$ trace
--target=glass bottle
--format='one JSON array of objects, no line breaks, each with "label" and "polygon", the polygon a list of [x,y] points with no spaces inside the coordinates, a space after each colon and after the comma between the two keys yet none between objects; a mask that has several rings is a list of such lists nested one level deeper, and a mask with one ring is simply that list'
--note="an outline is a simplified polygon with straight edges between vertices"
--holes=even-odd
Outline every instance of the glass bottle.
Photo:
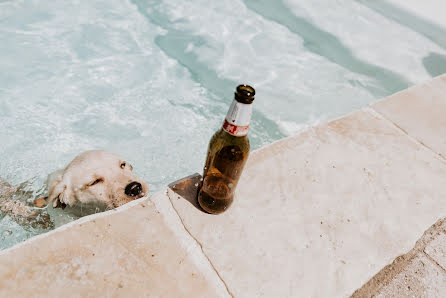
[{"label": "glass bottle", "polygon": [[251,86],[245,85],[239,85],[236,89],[234,99],[225,118],[222,128],[215,133],[212,137],[209,144],[206,161],[203,174],[203,178],[198,193],[198,201],[201,207],[207,212],[213,214],[221,213],[228,209],[233,201],[236,187],[244,166],[248,158],[250,150],[250,145],[248,137],[248,132],[252,111],[252,102],[254,101],[255,91]]}]

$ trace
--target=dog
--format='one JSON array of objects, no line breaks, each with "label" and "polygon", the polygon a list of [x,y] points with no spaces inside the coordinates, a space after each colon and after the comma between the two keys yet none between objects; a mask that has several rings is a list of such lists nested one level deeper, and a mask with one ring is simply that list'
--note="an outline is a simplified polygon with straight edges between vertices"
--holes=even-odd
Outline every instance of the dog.
[{"label": "dog", "polygon": [[97,206],[106,209],[113,209],[131,201],[145,196],[149,191],[147,183],[133,174],[133,166],[115,154],[104,150],[91,150],[80,154],[76,157],[63,169],[49,175],[47,184],[49,192],[47,197],[35,199],[33,206],[29,206],[22,200],[14,199],[21,193],[26,193],[18,187],[12,186],[5,181],[0,180],[0,211],[7,215],[20,224],[47,228],[53,226],[45,209],[49,204],[54,208],[60,208],[81,206]]}]

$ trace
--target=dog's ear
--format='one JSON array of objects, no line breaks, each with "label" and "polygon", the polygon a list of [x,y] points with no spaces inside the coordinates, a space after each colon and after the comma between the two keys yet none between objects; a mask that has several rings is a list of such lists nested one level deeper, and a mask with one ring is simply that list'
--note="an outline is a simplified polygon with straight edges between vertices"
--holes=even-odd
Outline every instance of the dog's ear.
[{"label": "dog's ear", "polygon": [[61,207],[63,210],[66,206],[67,205],[71,205],[72,198],[72,194],[70,185],[66,180],[68,179],[64,179],[61,177],[57,178],[51,182],[50,187],[50,192],[47,201],[48,204],[52,203],[53,208],[56,208]]}]

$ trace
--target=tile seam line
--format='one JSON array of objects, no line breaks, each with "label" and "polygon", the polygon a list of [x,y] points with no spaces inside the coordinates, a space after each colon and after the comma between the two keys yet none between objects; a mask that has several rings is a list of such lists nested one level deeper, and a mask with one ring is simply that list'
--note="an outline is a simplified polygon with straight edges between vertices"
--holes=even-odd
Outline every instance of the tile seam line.
[{"label": "tile seam line", "polygon": [[439,160],[441,162],[446,165],[446,160],[441,154],[437,152],[429,146],[427,145],[423,142],[412,136],[404,129],[393,121],[382,114],[370,106],[366,106],[363,110],[373,115],[374,114],[380,117],[390,124],[405,135],[413,142],[427,149],[435,155]]},{"label": "tile seam line", "polygon": [[200,248],[202,253],[208,261],[212,268],[224,285],[228,293],[231,297],[234,297],[233,293],[230,290],[227,284],[222,277],[215,267],[211,260],[204,251],[202,244],[198,241],[198,240],[190,231],[186,226],[183,220],[172,202],[172,198],[169,194],[169,190],[166,190],[166,194],[172,207],[179,219],[182,225],[186,231],[199,246]]},{"label": "tile seam line", "polygon": [[423,248],[422,252],[424,255],[438,267],[439,267],[441,271],[445,274],[446,274],[446,269],[441,265],[432,257],[427,253],[426,253]]}]

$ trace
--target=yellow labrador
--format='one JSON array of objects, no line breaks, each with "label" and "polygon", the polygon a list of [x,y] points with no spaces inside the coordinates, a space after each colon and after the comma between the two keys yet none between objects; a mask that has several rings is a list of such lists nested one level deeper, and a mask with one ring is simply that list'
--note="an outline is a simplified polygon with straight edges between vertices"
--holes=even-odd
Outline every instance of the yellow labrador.
[{"label": "yellow labrador", "polygon": [[135,199],[143,197],[148,191],[148,186],[143,180],[135,176],[132,171],[133,167],[118,156],[110,152],[98,150],[94,150],[85,152],[76,157],[66,168],[51,175],[49,181],[49,195],[45,203],[52,203],[53,207],[68,205],[73,206],[78,203],[85,204],[97,203],[102,204],[110,208],[115,208],[120,206]]},{"label": "yellow labrador", "polygon": [[[59,207],[64,208],[68,206],[72,207],[77,206],[98,205],[103,206],[109,209],[118,207],[126,203],[144,196],[148,193],[148,187],[146,182],[134,175],[132,166],[117,155],[108,151],[98,150],[87,151],[79,155],[64,168],[50,175],[48,181],[49,193],[48,197],[35,200],[33,204],[37,207],[43,207],[51,203],[54,208]],[[11,196],[4,195],[14,192],[15,188],[4,182],[0,184],[0,211],[7,214],[20,223],[26,222],[29,217],[33,223],[48,220],[45,216],[35,210],[32,210],[21,201],[11,200]]]}]

